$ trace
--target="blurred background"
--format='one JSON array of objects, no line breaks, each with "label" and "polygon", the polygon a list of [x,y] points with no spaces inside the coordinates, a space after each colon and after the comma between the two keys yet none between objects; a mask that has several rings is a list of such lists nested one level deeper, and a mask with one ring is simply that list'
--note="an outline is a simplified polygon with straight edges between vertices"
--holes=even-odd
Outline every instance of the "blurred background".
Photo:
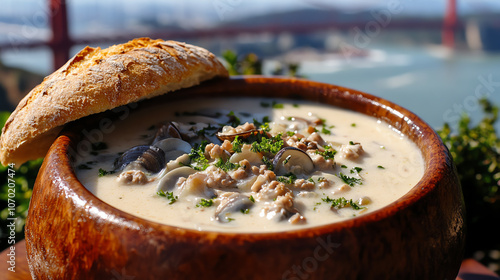
[{"label": "blurred background", "polygon": [[[0,12],[0,111],[12,111],[23,96],[86,45],[103,48],[138,37],[148,37],[183,41],[204,47],[221,57],[229,49],[241,57],[253,52],[258,58],[264,74],[285,73],[291,64],[297,75],[313,80],[341,85],[370,93],[385,98],[413,111],[438,131],[447,122],[452,130],[458,130],[464,113],[471,117],[473,123],[479,123],[483,117],[482,98],[488,98],[494,106],[500,103],[500,0],[275,0],[271,1],[261,0],[186,0],[182,1],[148,0],[2,0]],[[488,161],[487,169],[470,175],[474,181],[487,181],[488,197],[479,195],[479,203],[489,200],[496,213],[500,213],[500,196],[498,186],[500,163],[498,141],[494,130],[489,130],[487,148],[494,147],[492,156],[487,159],[477,157],[468,161],[479,162]],[[493,259],[490,268],[499,272],[500,256],[498,234],[491,239],[485,238],[482,245],[467,251],[478,259]],[[486,232],[492,221],[488,217],[475,238]],[[479,216],[494,210],[481,208]],[[479,247],[493,250],[475,251]],[[489,174],[494,174],[489,180],[483,180]],[[464,131],[459,139],[470,132]],[[490,121],[498,129],[499,125]]]},{"label": "blurred background", "polygon": [[225,50],[234,50],[239,54],[254,53],[264,60],[264,74],[272,74],[278,63],[300,63],[299,74],[313,80],[342,85],[371,93],[391,100],[415,112],[434,127],[440,127],[444,121],[456,126],[461,110],[473,114],[480,111],[478,96],[487,96],[500,103],[500,1],[494,0],[296,0],[254,1],[232,0],[180,1],[146,0],[139,1],[127,0],[3,0],[0,15],[0,110],[11,110],[24,94],[86,45],[103,47],[143,36],[184,41],[202,46],[219,55]]}]

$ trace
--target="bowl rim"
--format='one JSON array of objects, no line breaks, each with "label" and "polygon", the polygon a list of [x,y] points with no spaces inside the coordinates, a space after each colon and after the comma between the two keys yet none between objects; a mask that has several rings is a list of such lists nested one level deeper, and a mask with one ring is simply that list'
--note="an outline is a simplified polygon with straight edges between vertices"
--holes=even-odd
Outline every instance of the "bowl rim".
[{"label": "bowl rim", "polygon": [[[289,86],[302,88],[306,87],[315,90],[328,90],[325,96],[333,92],[340,95],[340,99],[356,103],[361,102],[369,108],[379,108],[388,115],[378,117],[411,139],[419,148],[424,159],[424,174],[417,184],[410,189],[407,193],[393,202],[381,208],[368,213],[334,223],[292,230],[265,232],[246,232],[200,231],[194,229],[177,227],[148,220],[123,211],[108,204],[91,193],[77,178],[71,160],[71,146],[76,144],[79,140],[78,131],[84,120],[78,120],[66,126],[53,144],[50,151],[60,150],[59,156],[63,156],[55,171],[65,175],[64,180],[72,182],[63,187],[79,200],[89,202],[100,213],[93,213],[99,216],[105,215],[109,221],[137,229],[143,229],[147,228],[161,231],[168,235],[174,233],[201,239],[207,238],[213,241],[216,237],[227,242],[238,240],[262,240],[303,238],[322,235],[340,231],[347,228],[359,227],[391,217],[414,204],[436,188],[439,182],[451,165],[449,153],[440,138],[432,128],[419,117],[410,111],[392,102],[364,92],[340,86],[298,78],[255,76],[234,76],[229,79],[217,79],[183,91],[212,90],[225,85],[224,91],[231,91],[231,89],[249,85],[256,86]],[[168,98],[168,94],[141,102],[157,103],[159,100]],[[397,116],[402,122],[389,122],[389,116]],[[369,116],[376,117],[374,112],[362,112],[354,110]],[[96,118],[94,114],[86,118]]]}]

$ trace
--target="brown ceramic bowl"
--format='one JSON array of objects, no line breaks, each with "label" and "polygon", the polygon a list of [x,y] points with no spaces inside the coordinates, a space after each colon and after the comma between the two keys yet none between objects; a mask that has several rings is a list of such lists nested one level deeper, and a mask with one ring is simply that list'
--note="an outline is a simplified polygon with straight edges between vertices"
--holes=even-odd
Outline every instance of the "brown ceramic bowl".
[{"label": "brown ceramic bowl", "polygon": [[379,210],[339,223],[287,232],[250,234],[207,232],[178,228],[145,220],[116,209],[95,197],[75,177],[70,154],[80,139],[78,132],[92,120],[97,122],[102,115],[70,125],[53,144],[45,159],[34,188],[26,228],[26,235],[29,265],[32,275],[37,279],[279,279],[455,279],[461,262],[464,242],[464,206],[460,186],[450,154],[434,131],[416,115],[401,107],[380,98],[354,90],[332,85],[297,79],[254,77],[240,77],[227,80],[219,80],[143,102],[141,106],[153,103],[200,96],[265,96],[307,99],[345,108],[378,118],[400,130],[419,146],[425,160],[425,174],[418,184],[397,201]]}]

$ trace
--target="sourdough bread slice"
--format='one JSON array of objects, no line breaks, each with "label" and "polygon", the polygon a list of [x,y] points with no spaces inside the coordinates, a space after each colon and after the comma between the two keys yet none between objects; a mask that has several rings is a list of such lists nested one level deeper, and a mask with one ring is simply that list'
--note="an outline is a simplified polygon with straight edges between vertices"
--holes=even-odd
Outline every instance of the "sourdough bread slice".
[{"label": "sourdough bread slice", "polygon": [[228,77],[228,72],[213,54],[202,48],[187,44],[173,41],[154,40],[147,38],[139,38],[123,44],[115,45],[105,49],[86,47],[55,72],[44,79],[44,81],[23,98],[4,126],[0,141],[0,160],[3,165],[10,163],[21,164],[29,160],[43,157],[65,124],[83,117],[101,112],[144,99],[150,98],[183,88],[194,86],[203,81],[217,77]]}]

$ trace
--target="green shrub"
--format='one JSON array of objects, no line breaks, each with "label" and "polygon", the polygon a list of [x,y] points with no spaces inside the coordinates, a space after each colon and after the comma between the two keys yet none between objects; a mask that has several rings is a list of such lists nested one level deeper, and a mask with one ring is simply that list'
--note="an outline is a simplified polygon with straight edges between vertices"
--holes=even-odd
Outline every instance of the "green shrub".
[{"label": "green shrub", "polygon": [[[15,237],[16,241],[24,239],[24,227],[34,183],[39,169],[43,159],[37,159],[39,160],[30,161],[14,169],[9,166],[0,165],[0,230],[1,234],[0,239],[0,251],[10,246],[8,238],[10,235],[10,230],[7,226],[13,221],[7,218],[15,218]],[[9,197],[9,192],[12,193],[12,190],[9,191],[9,182],[11,187],[13,182],[15,182],[14,191],[15,189],[15,196],[9,198],[15,202],[15,208],[13,212],[11,212],[12,209],[8,207]],[[9,112],[0,112],[0,128],[2,128],[10,114]]]},{"label": "green shrub", "polygon": [[[469,257],[479,251],[485,253],[480,255],[488,256],[488,251],[500,250],[500,231],[498,225],[500,221],[500,193],[499,189],[500,181],[500,140],[497,135],[494,126],[498,118],[498,107],[493,105],[490,101],[483,99],[479,101],[482,106],[484,115],[482,120],[476,126],[471,126],[471,121],[468,115],[464,114],[458,124],[458,131],[453,132],[447,122],[438,133],[450,151],[455,163],[465,199],[467,227],[466,253]],[[486,257],[485,262],[498,260],[490,260]]]}]

